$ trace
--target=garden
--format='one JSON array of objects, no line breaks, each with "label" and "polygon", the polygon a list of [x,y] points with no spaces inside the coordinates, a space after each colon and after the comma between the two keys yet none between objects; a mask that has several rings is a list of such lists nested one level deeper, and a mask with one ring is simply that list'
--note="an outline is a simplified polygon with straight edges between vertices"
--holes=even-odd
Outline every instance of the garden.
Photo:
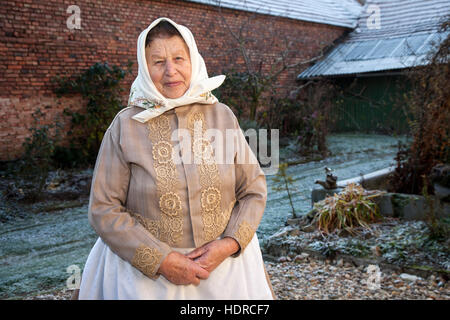
[{"label": "garden", "polygon": [[[448,37],[427,66],[411,70],[405,75],[412,89],[402,93],[398,103],[408,124],[407,133],[365,132],[342,133],[333,131],[337,120],[329,116],[343,98],[341,88],[330,80],[318,80],[302,88],[298,94],[280,97],[276,88],[277,78],[256,72],[226,71],[227,81],[214,94],[224,103],[230,106],[239,118],[242,129],[280,129],[280,166],[276,175],[267,176],[268,197],[265,215],[257,232],[269,274],[278,297],[282,299],[318,298],[327,299],[363,297],[358,292],[363,289],[368,298],[421,298],[446,299],[450,297],[447,283],[450,272],[450,219],[448,214],[450,181],[449,103],[450,99],[449,64],[449,41]],[[52,124],[42,122],[43,114],[39,109],[34,112],[35,122],[24,145],[24,157],[15,161],[1,163],[0,174],[3,182],[0,188],[0,299],[56,299],[69,297],[68,280],[74,269],[81,273],[88,254],[97,237],[87,219],[88,200],[93,167],[103,134],[116,113],[124,107],[121,98],[121,82],[130,71],[131,65],[124,69],[104,63],[97,63],[80,75],[54,80],[55,93],[59,95],[81,95],[86,104],[83,111],[66,110],[61,116],[66,121],[56,121]],[[340,182],[392,166],[394,170],[377,186],[369,187],[356,183],[338,186]],[[365,276],[369,276],[370,266],[376,266],[388,279],[380,291],[368,291]],[[419,218],[410,219],[411,200],[420,197],[422,201]],[[316,188],[327,190],[321,200],[311,203],[311,193]],[[339,284],[347,282],[353,291],[338,290]],[[66,122],[69,129],[59,125]],[[423,286],[419,291],[413,284]]]}]

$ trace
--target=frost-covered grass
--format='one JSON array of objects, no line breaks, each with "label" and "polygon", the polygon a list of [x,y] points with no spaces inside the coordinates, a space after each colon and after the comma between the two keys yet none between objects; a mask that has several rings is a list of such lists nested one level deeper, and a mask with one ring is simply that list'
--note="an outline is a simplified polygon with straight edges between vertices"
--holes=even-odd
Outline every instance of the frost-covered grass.
[{"label": "frost-covered grass", "polygon": [[[289,231],[276,240],[272,239],[271,243],[285,244],[291,251],[307,249],[316,251],[326,256],[333,256],[337,254],[349,255],[374,261],[425,270],[433,270],[450,274],[450,239],[433,239],[425,222],[421,221],[404,221],[394,218],[386,218],[381,222],[371,224],[371,230],[363,228],[355,228],[355,234],[343,233],[334,233],[327,235],[318,231],[308,232],[293,232],[296,227],[288,227]],[[450,228],[450,223],[448,219],[442,222]]]},{"label": "frost-covered grass", "polygon": [[[332,154],[327,158],[319,161],[315,161],[289,166],[285,172],[294,179],[293,186],[298,191],[292,195],[296,214],[301,215],[308,213],[311,209],[311,191],[320,185],[313,183],[317,180],[325,180],[325,167],[333,168],[333,173],[338,177],[338,181],[351,178],[386,168],[395,164],[394,158],[397,151],[397,144],[399,140],[404,142],[407,138],[381,135],[359,134],[350,133],[330,135],[327,139],[327,144]],[[291,208],[287,192],[274,191],[272,177],[267,174],[268,196],[266,209],[258,230],[258,237],[262,240],[278,231],[292,215]],[[280,150],[280,162],[300,160],[296,157],[294,144],[291,144]]]}]

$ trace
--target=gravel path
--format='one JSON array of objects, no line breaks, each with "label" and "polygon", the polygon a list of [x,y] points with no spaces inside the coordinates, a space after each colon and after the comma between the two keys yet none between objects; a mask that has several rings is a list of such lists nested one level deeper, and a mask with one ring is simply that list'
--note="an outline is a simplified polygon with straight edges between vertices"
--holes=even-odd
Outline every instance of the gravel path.
[{"label": "gravel path", "polygon": [[339,262],[335,263],[326,261],[297,257],[294,261],[278,262],[266,262],[266,267],[272,283],[274,291],[279,300],[309,300],[328,299],[385,300],[392,300],[396,299],[407,300],[450,300],[450,289],[447,282],[439,277],[431,276],[427,279],[401,274],[380,272],[379,277],[379,287],[374,280],[367,285],[367,279],[375,279],[375,273],[368,273],[367,267],[357,267]]},{"label": "gravel path", "polygon": [[[325,261],[298,256],[294,261],[276,262],[266,262],[266,267],[278,300],[316,300],[343,299],[348,300],[352,299],[361,300],[391,300],[395,299],[408,300],[450,300],[450,289],[448,283],[439,277],[431,276],[427,279],[413,276],[381,272],[379,279],[379,288],[375,287],[371,289],[366,282],[371,276],[367,271],[367,267],[356,267],[346,263]],[[65,300],[70,299],[72,293],[69,289],[32,296],[28,296],[24,300]]]}]

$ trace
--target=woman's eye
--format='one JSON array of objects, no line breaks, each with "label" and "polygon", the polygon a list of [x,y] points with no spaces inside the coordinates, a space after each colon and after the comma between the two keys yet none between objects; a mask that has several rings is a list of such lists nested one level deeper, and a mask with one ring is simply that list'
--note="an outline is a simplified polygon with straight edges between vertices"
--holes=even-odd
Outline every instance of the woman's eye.
[{"label": "woman's eye", "polygon": [[176,57],[177,60],[183,60],[183,58],[181,57]]},{"label": "woman's eye", "polygon": [[155,64],[161,64],[164,62],[161,60],[157,60],[159,61],[155,61]]}]

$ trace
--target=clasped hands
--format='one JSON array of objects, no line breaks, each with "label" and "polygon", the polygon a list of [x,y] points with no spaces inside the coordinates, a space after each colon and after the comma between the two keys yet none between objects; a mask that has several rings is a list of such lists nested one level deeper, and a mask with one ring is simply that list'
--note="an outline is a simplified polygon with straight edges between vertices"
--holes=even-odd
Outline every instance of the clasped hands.
[{"label": "clasped hands", "polygon": [[187,285],[191,284],[198,285],[200,281],[208,278],[210,273],[227,258],[238,251],[240,247],[237,241],[229,237],[224,237],[226,238],[214,240],[196,249],[185,255],[175,251],[170,252],[163,261],[160,266],[158,273],[164,276],[169,281],[177,285]]}]

